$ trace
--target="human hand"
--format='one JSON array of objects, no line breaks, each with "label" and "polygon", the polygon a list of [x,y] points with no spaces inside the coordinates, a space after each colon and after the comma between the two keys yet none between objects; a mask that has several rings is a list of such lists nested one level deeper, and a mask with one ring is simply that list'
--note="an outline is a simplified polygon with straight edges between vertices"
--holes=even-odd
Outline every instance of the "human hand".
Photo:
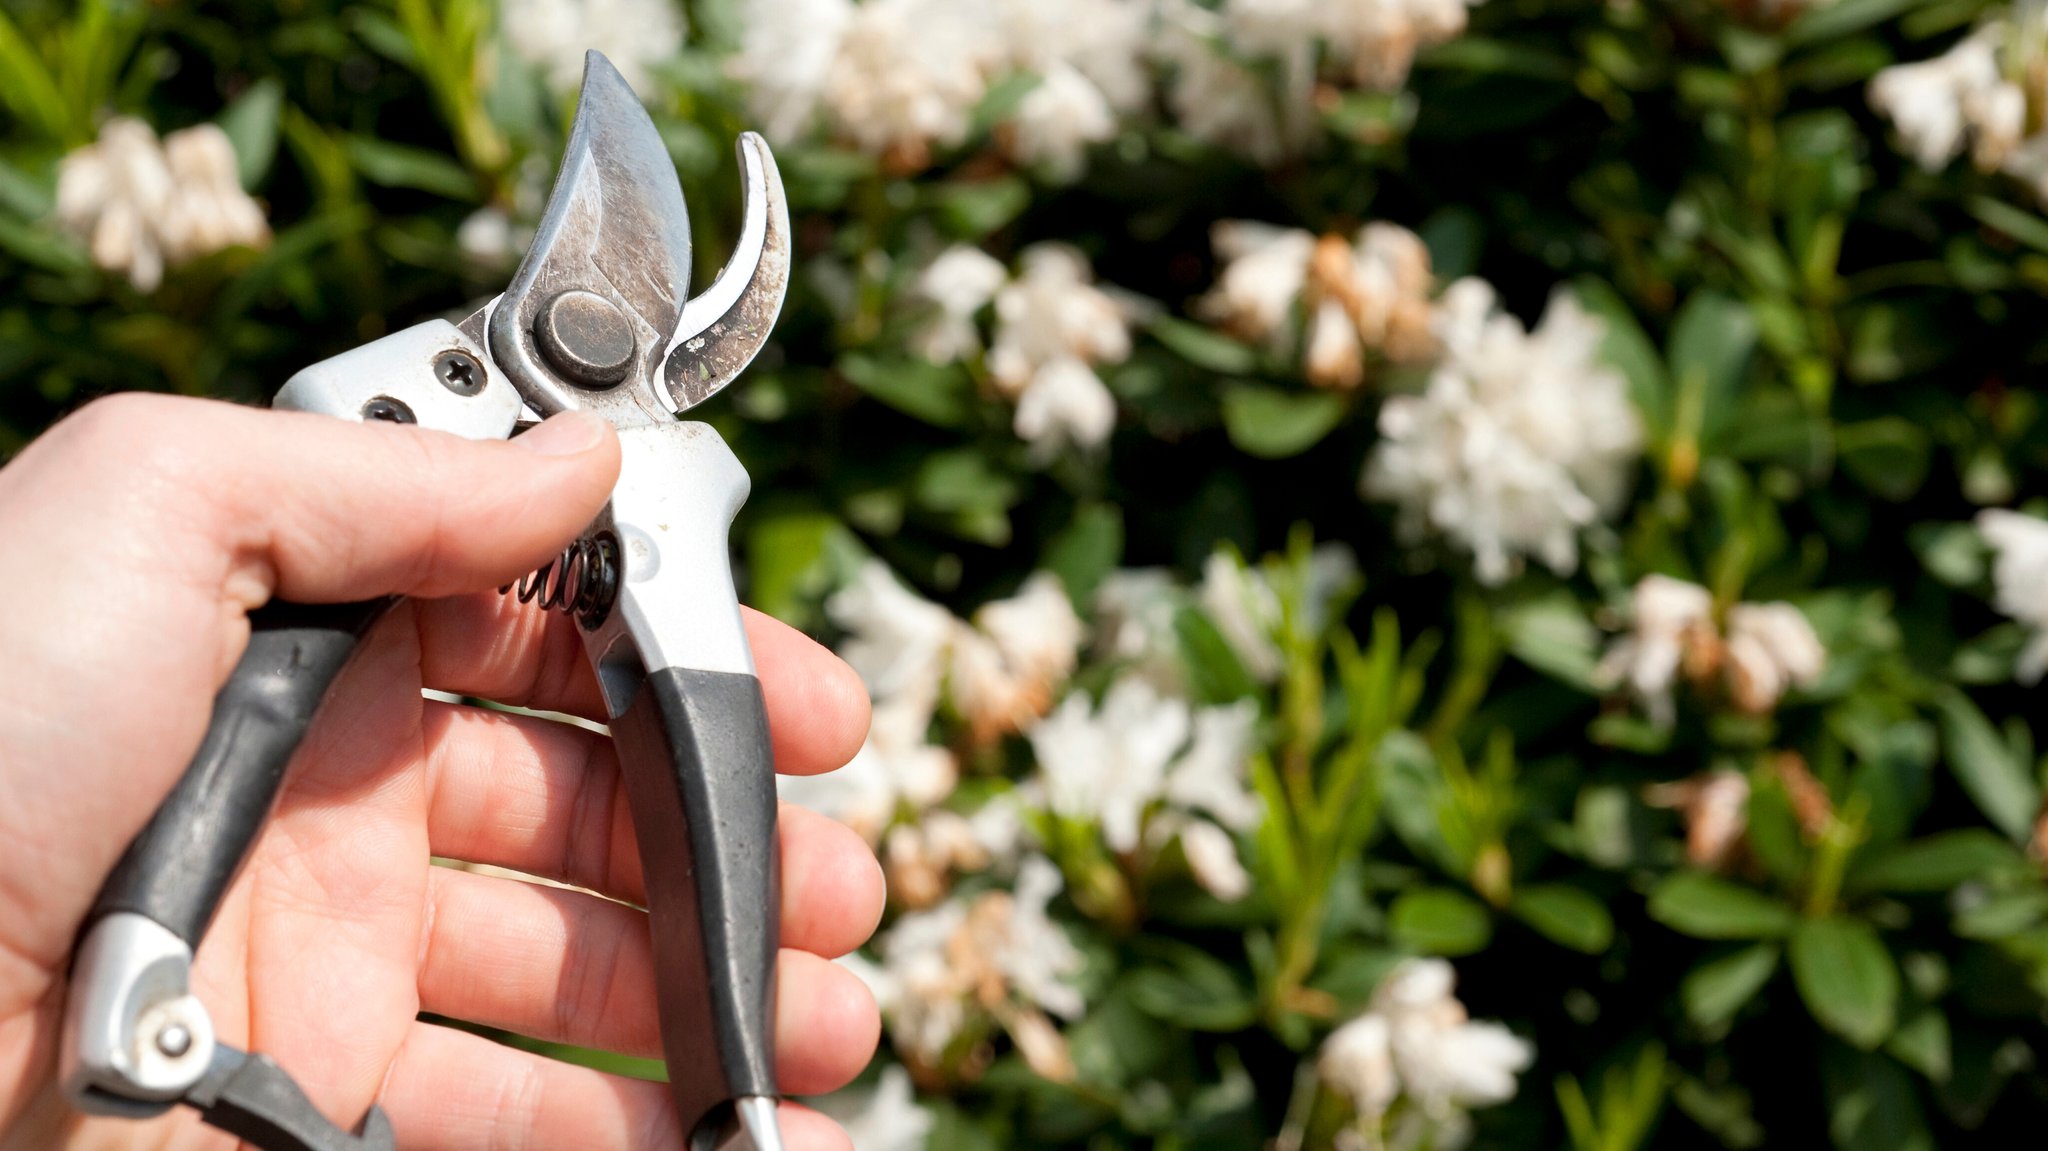
[{"label": "human hand", "polygon": [[[321,603],[408,594],[364,639],[301,747],[274,814],[199,951],[192,982],[224,1042],[273,1056],[332,1120],[349,1125],[378,1102],[405,1148],[682,1146],[666,1087],[568,1065],[416,1018],[423,1012],[555,1041],[645,1056],[660,1055],[647,921],[638,909],[588,894],[430,865],[430,855],[501,865],[634,902],[643,899],[637,845],[608,739],[568,724],[423,699],[422,687],[602,719],[602,706],[572,621],[489,591],[539,565],[594,517],[616,481],[620,449],[607,424],[587,414],[560,416],[509,443],[478,443],[424,430],[133,394],[99,401],[59,424],[0,471],[0,566],[13,586],[0,607],[0,1147],[228,1148],[235,1143],[182,1108],[149,1123],[81,1118],[64,1103],[54,1078],[70,951],[99,886],[196,751],[216,693],[248,640],[247,612],[272,598]],[[849,830],[788,806],[780,816],[783,886],[776,1042],[783,1090],[806,1095],[840,1087],[864,1066],[879,1033],[875,1004],[858,979],[827,960],[863,942],[880,917],[883,884],[874,858]],[[793,628],[747,613],[780,771],[811,774],[844,764],[866,730],[866,694],[849,668]],[[792,1148],[845,1148],[846,1136],[822,1116],[785,1103],[781,1123]]]}]

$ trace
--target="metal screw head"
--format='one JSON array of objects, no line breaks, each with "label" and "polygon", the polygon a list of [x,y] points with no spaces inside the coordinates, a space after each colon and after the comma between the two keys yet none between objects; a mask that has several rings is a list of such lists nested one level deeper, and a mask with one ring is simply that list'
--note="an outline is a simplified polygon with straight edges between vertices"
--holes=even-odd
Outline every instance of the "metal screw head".
[{"label": "metal screw head", "polygon": [[193,1037],[189,1028],[180,1023],[173,1023],[164,1027],[157,1033],[155,1041],[157,1049],[165,1056],[173,1059],[181,1057],[191,1048]]},{"label": "metal screw head", "polygon": [[486,383],[486,374],[484,368],[474,357],[459,349],[452,349],[438,354],[433,365],[434,374],[448,390],[460,396],[471,397],[481,393]]},{"label": "metal screw head", "polygon": [[410,407],[402,401],[388,396],[376,396],[365,403],[360,411],[364,420],[408,424],[417,424],[417,417]]},{"label": "metal screw head", "polygon": [[624,379],[637,351],[632,325],[621,309],[609,300],[588,290],[574,289],[556,295],[541,307],[532,325],[536,344],[551,366],[569,383],[588,388],[606,388]]}]

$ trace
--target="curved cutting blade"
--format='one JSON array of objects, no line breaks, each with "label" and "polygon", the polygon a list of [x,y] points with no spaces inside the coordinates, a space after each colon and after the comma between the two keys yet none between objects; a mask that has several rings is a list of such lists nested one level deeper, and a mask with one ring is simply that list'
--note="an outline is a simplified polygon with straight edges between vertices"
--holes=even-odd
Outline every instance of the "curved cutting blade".
[{"label": "curved cutting blade", "polygon": [[670,343],[664,374],[668,395],[676,412],[689,410],[726,386],[750,364],[767,341],[786,295],[790,264],[788,208],[779,172],[767,143],[758,133],[743,133],[737,143],[745,205],[742,231],[731,257],[709,289],[686,302],[676,334]]},{"label": "curved cutting blade", "polygon": [[[602,54],[587,52],[582,93],[561,167],[531,248],[487,323],[489,350],[531,408],[544,415],[571,408],[596,409],[620,426],[670,421],[674,410],[655,382],[682,316],[691,273],[691,240],[684,196],[663,139],[626,81]],[[549,308],[559,295],[576,291],[595,293],[613,309],[577,296],[575,308]],[[548,319],[553,340],[545,349],[536,338],[536,321]],[[575,378],[558,368],[580,361],[600,363]]]}]

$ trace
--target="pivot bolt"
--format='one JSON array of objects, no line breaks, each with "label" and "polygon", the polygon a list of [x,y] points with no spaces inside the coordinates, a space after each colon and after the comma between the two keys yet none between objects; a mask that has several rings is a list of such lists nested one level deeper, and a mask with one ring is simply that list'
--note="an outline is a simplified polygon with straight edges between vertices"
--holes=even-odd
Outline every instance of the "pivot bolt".
[{"label": "pivot bolt", "polygon": [[193,1039],[190,1029],[183,1024],[173,1023],[161,1028],[156,1037],[156,1046],[164,1056],[175,1059],[181,1057],[191,1049]]},{"label": "pivot bolt", "polygon": [[619,307],[606,298],[588,290],[575,289],[562,292],[544,303],[532,324],[536,344],[551,366],[569,383],[588,388],[605,388],[624,380],[637,350],[632,325]]}]

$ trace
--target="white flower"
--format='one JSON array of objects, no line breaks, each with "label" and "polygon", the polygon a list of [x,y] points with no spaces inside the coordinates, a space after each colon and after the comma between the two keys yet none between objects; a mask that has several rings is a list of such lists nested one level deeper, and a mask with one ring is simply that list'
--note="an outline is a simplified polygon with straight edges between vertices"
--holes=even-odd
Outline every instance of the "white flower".
[{"label": "white flower", "polygon": [[1050,810],[1061,817],[1097,823],[1112,851],[1127,853],[1138,848],[1145,809],[1162,797],[1168,766],[1188,738],[1192,719],[1186,702],[1162,696],[1149,684],[1137,678],[1124,678],[1112,685],[1097,710],[1085,694],[1074,694],[1028,733]]},{"label": "white flower", "polygon": [[1139,673],[1166,691],[1177,689],[1184,679],[1176,621],[1185,599],[1170,573],[1163,568],[1119,569],[1106,576],[1096,590],[1093,609],[1096,649],[1117,660],[1132,663]]},{"label": "white flower", "polygon": [[1096,710],[1084,694],[1073,695],[1028,733],[1038,766],[1037,784],[1047,808],[1062,817],[1096,824],[1111,851],[1128,855],[1143,846],[1156,852],[1178,839],[1197,881],[1221,899],[1238,899],[1249,891],[1249,881],[1229,832],[1254,829],[1264,810],[1246,783],[1246,768],[1258,711],[1251,701],[1193,712],[1183,700],[1161,695],[1147,679],[1129,675],[1114,682]]},{"label": "white flower", "polygon": [[1682,780],[1645,787],[1643,797],[1650,806],[1678,810],[1686,825],[1688,862],[1699,867],[1718,870],[1730,865],[1746,831],[1750,787],[1746,774],[1730,769],[1716,769]]},{"label": "white flower", "polygon": [[1161,5],[1163,20],[1153,51],[1171,72],[1165,99],[1180,128],[1194,138],[1234,151],[1259,164],[1270,166],[1300,153],[1314,135],[1313,76],[1309,51],[1312,45],[1305,42],[1280,69],[1279,91],[1231,53],[1228,38],[1232,30],[1220,15],[1183,0],[1166,0]]},{"label": "white flower", "polygon": [[94,263],[105,270],[124,273],[139,292],[155,291],[166,268],[235,245],[261,246],[269,240],[269,230],[260,206],[241,189],[232,143],[218,126],[205,123],[173,133],[160,144],[149,125],[131,118],[115,118],[103,125],[98,142],[72,151],[60,161],[56,205],[57,223],[86,243]]},{"label": "white flower", "polygon": [[1772,710],[1789,687],[1812,687],[1825,668],[1826,650],[1803,614],[1790,603],[1737,604],[1728,611],[1726,647],[1728,683],[1731,696],[1740,709],[1757,715]]},{"label": "white flower", "polygon": [[1263,814],[1263,805],[1246,784],[1246,764],[1253,746],[1258,710],[1253,700],[1245,699],[1226,706],[1204,708],[1193,713],[1193,739],[1166,779],[1163,795],[1167,801],[1184,810],[1205,813],[1224,826],[1239,832],[1254,829]]},{"label": "white flower", "polygon": [[1790,686],[1811,687],[1825,668],[1826,650],[1802,613],[1789,603],[1737,604],[1728,609],[1726,637],[1716,631],[1711,593],[1699,585],[1655,574],[1640,579],[1631,595],[1631,630],[1608,650],[1595,675],[1605,687],[1625,686],[1645,705],[1654,723],[1668,727],[1674,716],[1673,685],[1681,672],[1700,686],[1722,673],[1729,698],[1742,710],[1756,715],[1772,710]]},{"label": "white flower", "polygon": [[989,304],[1008,279],[1008,272],[997,259],[970,245],[959,244],[947,249],[929,265],[917,281],[916,294],[936,308],[936,317],[911,340],[914,352],[935,363],[950,363],[970,356],[981,349],[981,340],[973,319],[976,313]]},{"label": "white flower", "polygon": [[2033,516],[1999,509],[1980,511],[1976,521],[1979,532],[1995,553],[1993,572],[1995,607],[2031,630],[2031,636],[2017,663],[2016,674],[2021,683],[2036,684],[2048,668],[2048,522]]},{"label": "white flower", "polygon": [[1608,687],[1624,685],[1645,704],[1655,724],[1669,727],[1674,717],[1673,686],[1683,663],[1688,635],[1698,628],[1712,629],[1712,595],[1702,586],[1654,573],[1640,580],[1631,594],[1630,631],[1604,655],[1596,677]]},{"label": "white flower", "polygon": [[1442,959],[1410,959],[1387,974],[1365,1014],[1333,1033],[1326,1042],[1318,1065],[1325,1082],[1351,1099],[1362,1114],[1376,1121],[1401,1097],[1409,1099],[1435,1132],[1432,1146],[1456,1145],[1466,1128],[1463,1110],[1505,1102],[1517,1092],[1516,1076],[1534,1060],[1531,1046],[1497,1023],[1469,1021],[1464,1005],[1452,995],[1456,973]]},{"label": "white flower", "polygon": [[945,660],[959,623],[949,612],[907,590],[881,561],[873,559],[862,565],[853,581],[830,597],[825,607],[831,620],[850,634],[837,652],[861,677],[877,700],[902,695],[936,699],[945,670]]},{"label": "white flower", "polygon": [[920,813],[942,803],[953,794],[958,772],[951,752],[927,742],[933,701],[908,695],[883,700],[874,706],[867,738],[852,760],[839,770],[811,776],[777,776],[779,796],[848,825],[874,846],[903,807]]},{"label": "white flower", "polygon": [[1200,605],[1252,677],[1265,683],[1277,678],[1282,668],[1282,657],[1274,637],[1282,620],[1279,599],[1264,576],[1233,553],[1217,550],[1206,559],[1197,596]]},{"label": "white flower", "polygon": [[1322,19],[1321,30],[1336,60],[1347,66],[1357,84],[1387,91],[1399,87],[1406,79],[1416,51],[1450,41],[1464,31],[1467,21],[1467,0],[1332,0],[1319,6]]},{"label": "white flower", "polygon": [[574,90],[581,82],[586,50],[597,50],[606,56],[636,91],[643,91],[648,79],[648,66],[674,56],[680,50],[685,29],[681,10],[670,0],[504,0],[500,14],[507,38],[516,54],[540,68],[551,86],[560,91]]},{"label": "white flower", "polygon": [[2001,83],[1996,53],[2002,35],[1998,25],[1987,26],[1960,41],[1945,54],[1926,61],[1892,66],[1881,70],[1870,83],[1868,95],[1873,108],[1893,121],[1911,156],[1928,171],[1938,171],[1963,151],[1969,122],[1965,102],[1981,100]]},{"label": "white flower", "polygon": [[[932,909],[904,915],[878,940],[879,966],[862,961],[846,964],[867,981],[889,1023],[891,1036],[908,1057],[927,1064],[938,1064],[950,1043],[977,1014],[988,1013],[1014,1033],[1025,1030],[1041,1046],[1045,1041],[1043,1012],[1066,1019],[1078,1018],[1086,1005],[1074,980],[1083,968],[1084,959],[1046,909],[1062,885],[1056,867],[1036,855],[1021,864],[1013,892],[995,889],[967,900],[956,898]],[[1055,1062],[1061,1053],[1041,1053],[1041,1057]]]},{"label": "white flower", "polygon": [[1400,1081],[1393,1062],[1390,1029],[1386,1017],[1368,1011],[1341,1026],[1325,1040],[1316,1066],[1323,1081],[1349,1098],[1360,1113],[1376,1118],[1384,1114],[1400,1093]]},{"label": "white flower", "polygon": [[1306,378],[1319,385],[1351,388],[1365,381],[1368,352],[1396,363],[1418,362],[1435,350],[1430,328],[1432,279],[1426,247],[1414,233],[1389,223],[1369,223],[1353,241],[1246,221],[1225,220],[1212,228],[1212,244],[1224,264],[1216,287],[1196,308],[1233,332],[1278,350],[1287,350],[1296,338],[1295,311],[1305,309],[1308,321],[1302,352]]},{"label": "white flower", "polygon": [[815,1108],[839,1122],[848,1134],[853,1151],[924,1151],[936,1116],[917,1102],[908,1071],[900,1065],[885,1066],[874,1088],[864,1092],[839,1094],[811,1102]]},{"label": "white flower", "polygon": [[1077,662],[1084,629],[1057,577],[1042,571],[1028,578],[1015,597],[987,604],[976,613],[974,629],[960,628],[954,637],[950,689],[955,704],[982,742],[1018,728],[1046,712]]},{"label": "white flower", "polygon": [[1117,122],[1115,112],[1102,92],[1081,73],[1066,63],[1056,63],[1044,74],[1039,84],[1020,101],[1012,120],[1012,150],[1020,162],[1043,168],[1053,180],[1068,181],[1080,174],[1088,146],[1115,138]]},{"label": "white flower", "polygon": [[1246,220],[1220,220],[1211,229],[1211,246],[1222,265],[1215,288],[1196,305],[1198,311],[1246,338],[1278,343],[1289,337],[1294,308],[1302,295],[1317,237],[1306,231]]},{"label": "white flower", "polygon": [[1086,258],[1061,244],[1039,244],[1022,253],[1020,276],[996,292],[995,303],[998,325],[987,363],[997,388],[1017,403],[1015,428],[1041,462],[1070,444],[1087,449],[1106,440],[1115,423],[1115,402],[1089,365],[1122,362],[1131,352],[1131,335],[1123,307],[1094,284]]},{"label": "white flower", "polygon": [[1116,406],[1114,398],[1095,372],[1079,359],[1060,358],[1041,366],[1018,397],[1013,426],[1017,436],[1031,446],[1032,460],[1043,464],[1069,446],[1084,449],[1096,448],[1108,439],[1116,424]]},{"label": "white flower", "polygon": [[836,135],[908,172],[928,165],[933,145],[952,146],[964,140],[973,109],[986,92],[987,74],[998,46],[992,37],[991,15],[984,5],[935,0],[764,0],[746,7],[747,24],[740,52],[729,62],[732,73],[750,86],[754,111],[777,142],[793,142],[822,114]]},{"label": "white flower", "polygon": [[1412,535],[1434,530],[1472,552],[1480,580],[1497,585],[1516,573],[1524,557],[1533,555],[1560,574],[1576,568],[1578,534],[1618,508],[1641,447],[1643,432],[1623,378],[1596,358],[1604,327],[1564,291],[1557,292],[1533,333],[1496,309],[1492,287],[1474,278],[1455,283],[1444,295],[1436,332],[1445,354],[1422,395],[1392,397],[1380,410],[1381,441],[1372,455],[1363,482],[1365,494],[1399,504],[1403,530]]}]

